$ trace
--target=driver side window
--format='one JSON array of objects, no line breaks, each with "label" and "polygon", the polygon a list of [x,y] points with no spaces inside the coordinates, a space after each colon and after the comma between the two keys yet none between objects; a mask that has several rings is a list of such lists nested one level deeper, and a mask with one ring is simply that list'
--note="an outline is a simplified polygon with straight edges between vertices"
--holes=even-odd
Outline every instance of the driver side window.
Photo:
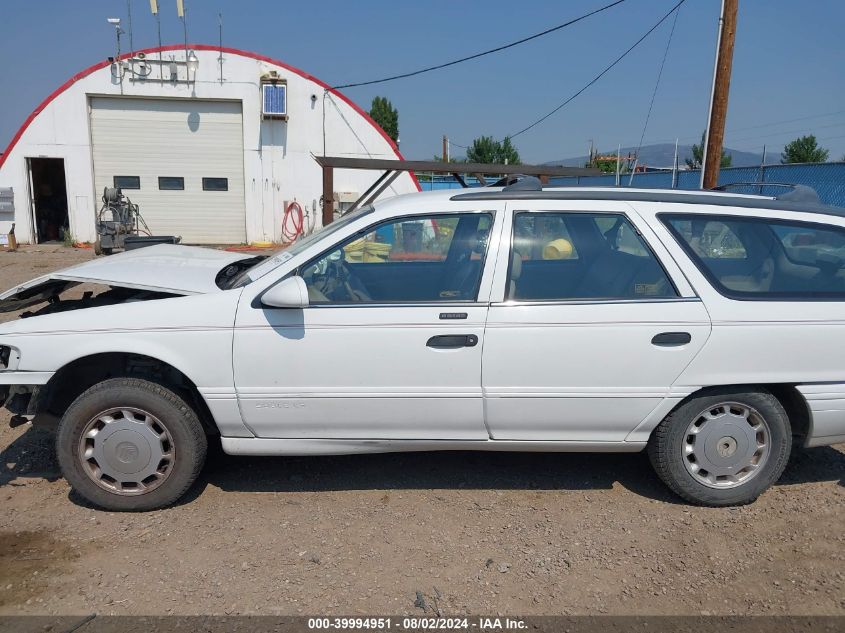
[{"label": "driver side window", "polygon": [[409,216],[388,220],[350,238],[301,267],[300,274],[308,286],[309,301],[313,304],[385,303],[476,301],[492,222],[492,213],[461,213]]}]

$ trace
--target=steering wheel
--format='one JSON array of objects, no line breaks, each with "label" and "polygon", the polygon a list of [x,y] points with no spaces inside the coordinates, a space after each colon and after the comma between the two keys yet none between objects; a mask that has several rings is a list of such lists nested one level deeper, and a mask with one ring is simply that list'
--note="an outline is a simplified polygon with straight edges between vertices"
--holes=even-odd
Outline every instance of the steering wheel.
[{"label": "steering wheel", "polygon": [[332,301],[367,302],[372,300],[364,285],[357,276],[352,273],[343,258],[328,261],[322,281],[324,288],[319,289]]}]

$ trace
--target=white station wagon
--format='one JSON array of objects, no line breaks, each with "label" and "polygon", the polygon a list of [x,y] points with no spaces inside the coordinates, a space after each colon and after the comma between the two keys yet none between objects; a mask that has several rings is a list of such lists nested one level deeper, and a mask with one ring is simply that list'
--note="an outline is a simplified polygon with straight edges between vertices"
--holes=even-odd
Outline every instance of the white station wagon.
[{"label": "white station wagon", "polygon": [[[58,422],[57,451],[63,474],[75,490],[94,505],[114,510],[146,510],[171,504],[186,492],[202,468],[209,437],[219,436],[225,452],[235,455],[315,455],[438,450],[552,451],[647,451],[658,474],[675,493],[693,503],[717,506],[750,503],[779,478],[794,447],[845,442],[845,210],[809,202],[722,193],[541,187],[528,177],[508,187],[412,194],[361,208],[267,259],[200,248],[162,245],[95,260],[42,277],[0,295],[0,311],[31,310],[0,327],[0,401],[20,419]],[[97,284],[102,293],[81,293],[78,284]]]}]

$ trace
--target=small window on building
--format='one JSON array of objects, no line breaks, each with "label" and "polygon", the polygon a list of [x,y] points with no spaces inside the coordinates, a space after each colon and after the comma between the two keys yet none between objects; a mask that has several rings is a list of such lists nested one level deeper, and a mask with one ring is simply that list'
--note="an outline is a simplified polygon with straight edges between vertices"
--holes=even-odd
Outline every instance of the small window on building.
[{"label": "small window on building", "polygon": [[184,177],[158,177],[158,186],[159,190],[184,190]]},{"label": "small window on building", "polygon": [[123,190],[136,190],[140,189],[140,176],[113,176],[113,184],[115,188],[119,188]]},{"label": "small window on building", "polygon": [[286,92],[287,87],[285,83],[266,83],[262,85],[263,102],[262,107],[262,115],[266,118],[280,118],[287,119],[286,100],[287,95]]},{"label": "small window on building", "polygon": [[228,178],[214,177],[202,177],[202,187],[203,191],[228,191]]}]

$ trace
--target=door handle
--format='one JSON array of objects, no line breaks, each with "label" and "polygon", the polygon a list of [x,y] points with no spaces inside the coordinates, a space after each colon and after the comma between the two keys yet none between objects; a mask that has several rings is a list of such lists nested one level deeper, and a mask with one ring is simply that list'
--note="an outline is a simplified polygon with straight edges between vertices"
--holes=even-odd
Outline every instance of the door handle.
[{"label": "door handle", "polygon": [[655,346],[666,347],[679,346],[687,344],[691,341],[691,335],[687,332],[666,332],[655,335],[650,342]]},{"label": "door handle", "polygon": [[440,335],[431,337],[428,341],[426,345],[431,348],[450,349],[465,347],[474,347],[478,342],[478,337],[474,335]]}]

